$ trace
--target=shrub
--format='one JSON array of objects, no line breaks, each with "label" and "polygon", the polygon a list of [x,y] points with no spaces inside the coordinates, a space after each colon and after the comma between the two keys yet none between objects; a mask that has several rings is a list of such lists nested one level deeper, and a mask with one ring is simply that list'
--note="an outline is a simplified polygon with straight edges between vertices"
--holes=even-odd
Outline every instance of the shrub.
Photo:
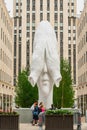
[{"label": "shrub", "polygon": [[62,115],[72,115],[74,113],[72,111],[65,109],[64,110],[60,109],[55,109],[57,110],[48,110],[46,111],[46,115],[51,115],[55,114]]}]

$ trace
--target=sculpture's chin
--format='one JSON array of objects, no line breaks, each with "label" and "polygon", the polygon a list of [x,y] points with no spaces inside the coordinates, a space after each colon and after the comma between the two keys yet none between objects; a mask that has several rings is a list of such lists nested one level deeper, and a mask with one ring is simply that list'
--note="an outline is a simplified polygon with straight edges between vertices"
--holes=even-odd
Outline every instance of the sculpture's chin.
[{"label": "sculpture's chin", "polygon": [[50,91],[50,88],[47,86],[43,86],[42,88],[42,92],[46,95],[48,95]]}]

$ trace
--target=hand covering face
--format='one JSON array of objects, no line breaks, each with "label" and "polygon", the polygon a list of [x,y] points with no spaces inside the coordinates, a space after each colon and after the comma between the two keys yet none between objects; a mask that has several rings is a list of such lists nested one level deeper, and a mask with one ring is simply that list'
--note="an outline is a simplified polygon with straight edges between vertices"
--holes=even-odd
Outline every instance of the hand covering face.
[{"label": "hand covering face", "polygon": [[60,60],[58,54],[58,48],[57,44],[56,35],[53,28],[52,27],[48,21],[41,21],[35,33],[34,44],[33,43],[34,47],[33,45],[34,50],[33,50],[34,52],[33,53],[31,65],[30,72],[29,80],[33,86],[37,83],[39,77],[44,67],[44,63],[45,63],[50,74],[53,80],[56,85],[57,86],[58,86],[60,79],[61,81],[60,66]]}]

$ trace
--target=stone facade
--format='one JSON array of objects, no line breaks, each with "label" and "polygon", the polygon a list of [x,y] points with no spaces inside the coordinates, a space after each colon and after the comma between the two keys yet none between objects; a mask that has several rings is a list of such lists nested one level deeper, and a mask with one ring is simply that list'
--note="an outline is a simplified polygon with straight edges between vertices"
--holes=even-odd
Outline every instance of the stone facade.
[{"label": "stone facade", "polygon": [[80,18],[78,18],[77,25],[77,83],[78,81],[77,90],[78,106],[81,110],[83,115],[85,114],[85,112],[86,108],[87,110],[87,0],[86,0],[84,6],[84,8],[81,14]]},{"label": "stone facade", "polygon": [[76,85],[76,0],[67,0],[67,2],[63,0],[22,0],[24,1],[18,0],[14,0],[14,8],[13,12],[14,20],[14,84],[15,86],[17,76],[20,71],[25,68],[29,70],[29,67],[31,63],[32,58],[33,46],[33,42],[35,31],[40,21],[44,20],[48,20],[54,28],[57,37],[58,43],[58,45],[60,57],[61,59],[62,57],[69,60],[70,66],[71,64],[73,84]]},{"label": "stone facade", "polygon": [[12,104],[14,92],[14,87],[12,86],[13,82],[13,33],[12,29],[13,25],[12,19],[10,17],[4,2],[3,0],[0,0],[0,110],[6,111],[10,111],[12,108]]}]

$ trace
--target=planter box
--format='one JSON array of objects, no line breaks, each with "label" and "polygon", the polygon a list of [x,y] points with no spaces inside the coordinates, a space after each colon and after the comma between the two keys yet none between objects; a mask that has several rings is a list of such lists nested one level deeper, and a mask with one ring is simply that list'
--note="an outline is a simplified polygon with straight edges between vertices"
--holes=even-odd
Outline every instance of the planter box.
[{"label": "planter box", "polygon": [[53,114],[55,115],[46,115],[45,118],[45,130],[73,130],[73,115],[59,115]]},{"label": "planter box", "polygon": [[19,130],[19,115],[0,115],[0,130]]}]

